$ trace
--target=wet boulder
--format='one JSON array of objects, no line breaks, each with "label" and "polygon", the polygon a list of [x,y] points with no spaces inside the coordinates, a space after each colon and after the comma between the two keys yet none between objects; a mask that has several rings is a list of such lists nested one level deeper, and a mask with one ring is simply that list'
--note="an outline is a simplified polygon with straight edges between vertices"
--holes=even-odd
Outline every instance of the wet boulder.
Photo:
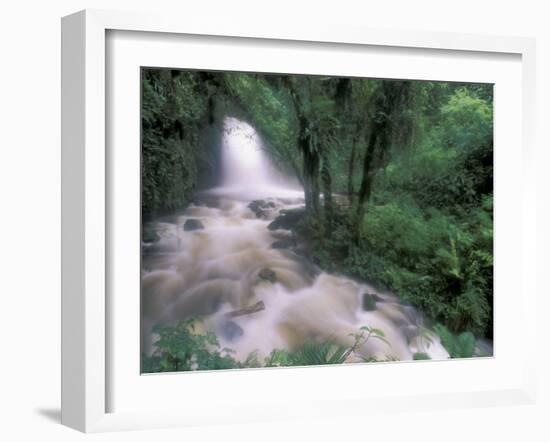
[{"label": "wet boulder", "polygon": [[372,311],[376,310],[376,303],[379,302],[383,301],[382,298],[377,295],[377,294],[366,293],[362,295],[362,307],[364,311]]},{"label": "wet boulder", "polygon": [[253,200],[247,207],[255,214],[257,218],[266,218],[269,213],[276,207],[275,203],[271,201],[261,200]]},{"label": "wet boulder", "polygon": [[147,225],[142,228],[142,241],[145,243],[152,243],[156,242],[160,240],[160,236],[152,225]]},{"label": "wet boulder", "polygon": [[223,337],[229,341],[233,341],[241,337],[244,333],[243,329],[235,322],[230,320],[224,322],[220,328],[220,332]]},{"label": "wet boulder", "polygon": [[186,231],[192,231],[205,229],[203,224],[200,220],[192,218],[186,220],[183,226],[183,230]]},{"label": "wet boulder", "polygon": [[292,247],[295,245],[293,240],[291,239],[282,239],[276,241],[271,244],[271,248],[274,249],[287,249]]},{"label": "wet boulder", "polygon": [[272,283],[276,283],[277,277],[276,272],[271,269],[267,268],[262,268],[258,274],[258,276],[260,280],[267,281]]},{"label": "wet boulder", "polygon": [[285,209],[281,210],[279,215],[268,226],[268,230],[274,230],[283,229],[290,230],[299,222],[304,218],[306,212],[304,207],[300,208],[290,209]]}]

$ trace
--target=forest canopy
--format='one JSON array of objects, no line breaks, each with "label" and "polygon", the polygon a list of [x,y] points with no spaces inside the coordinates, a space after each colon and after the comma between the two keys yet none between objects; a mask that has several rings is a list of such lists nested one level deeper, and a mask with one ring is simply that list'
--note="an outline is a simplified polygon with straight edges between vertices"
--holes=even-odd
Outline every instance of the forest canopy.
[{"label": "forest canopy", "polygon": [[212,72],[160,69],[142,69],[142,212],[144,219],[184,207],[193,201],[198,191],[212,184],[219,175],[219,135],[223,130],[223,118],[232,116],[246,121],[256,129],[270,158],[281,171],[297,180],[304,189],[305,216],[292,227],[293,232],[309,243],[309,256],[321,269],[365,280],[393,291],[402,299],[423,311],[428,318],[445,326],[451,333],[467,332],[492,339],[493,295],[493,85],[441,82],[269,74]]}]

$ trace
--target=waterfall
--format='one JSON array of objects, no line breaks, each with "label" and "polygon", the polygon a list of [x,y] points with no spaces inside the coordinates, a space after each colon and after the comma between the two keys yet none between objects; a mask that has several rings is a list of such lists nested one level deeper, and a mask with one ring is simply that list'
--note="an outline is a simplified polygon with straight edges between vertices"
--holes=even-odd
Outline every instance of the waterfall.
[{"label": "waterfall", "polygon": [[248,189],[253,182],[254,187],[270,187],[271,183],[272,168],[269,163],[260,138],[254,128],[248,124],[229,117],[224,120],[224,134],[222,144],[223,186],[242,190]]},{"label": "waterfall", "polygon": [[223,194],[247,200],[271,197],[302,197],[303,193],[295,181],[285,176],[274,167],[271,160],[266,152],[261,138],[255,129],[249,124],[232,117],[226,117],[224,121],[221,156],[222,160],[222,185],[215,189],[211,193]]}]

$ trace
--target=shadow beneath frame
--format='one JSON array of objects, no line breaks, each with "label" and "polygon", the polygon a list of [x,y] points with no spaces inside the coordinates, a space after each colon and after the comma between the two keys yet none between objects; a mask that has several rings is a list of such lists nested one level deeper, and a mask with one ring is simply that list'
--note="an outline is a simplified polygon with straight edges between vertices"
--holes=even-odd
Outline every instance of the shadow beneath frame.
[{"label": "shadow beneath frame", "polygon": [[51,422],[60,424],[61,422],[61,410],[58,408],[37,408],[39,409],[35,409],[35,413],[50,421]]}]

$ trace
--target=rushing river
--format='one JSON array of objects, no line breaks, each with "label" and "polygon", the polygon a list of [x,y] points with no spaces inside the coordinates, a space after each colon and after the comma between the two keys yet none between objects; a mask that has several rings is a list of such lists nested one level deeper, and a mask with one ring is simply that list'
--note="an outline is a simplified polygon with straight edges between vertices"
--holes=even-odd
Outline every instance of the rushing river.
[{"label": "rushing river", "polygon": [[[426,353],[433,359],[445,359],[449,357],[436,335],[422,327],[422,317],[413,307],[402,304],[395,295],[377,289],[365,282],[321,271],[308,260],[296,245],[288,229],[269,230],[268,225],[284,210],[300,208],[304,205],[303,194],[295,184],[288,184],[274,169],[262,149],[261,142],[251,127],[234,119],[227,119],[222,155],[223,167],[223,186],[202,192],[194,203],[180,213],[153,221],[152,226],[161,239],[157,242],[143,245],[142,266],[142,350],[150,354],[152,346],[151,326],[157,323],[170,323],[197,315],[203,317],[202,327],[218,336],[221,346],[233,349],[235,358],[243,360],[255,350],[261,360],[275,349],[294,349],[307,340],[331,341],[352,346],[354,333],[362,326],[374,327],[383,331],[388,343],[377,339],[370,339],[356,351],[359,355],[387,359],[411,360],[416,352]],[[249,204],[260,199],[262,207]]]}]

